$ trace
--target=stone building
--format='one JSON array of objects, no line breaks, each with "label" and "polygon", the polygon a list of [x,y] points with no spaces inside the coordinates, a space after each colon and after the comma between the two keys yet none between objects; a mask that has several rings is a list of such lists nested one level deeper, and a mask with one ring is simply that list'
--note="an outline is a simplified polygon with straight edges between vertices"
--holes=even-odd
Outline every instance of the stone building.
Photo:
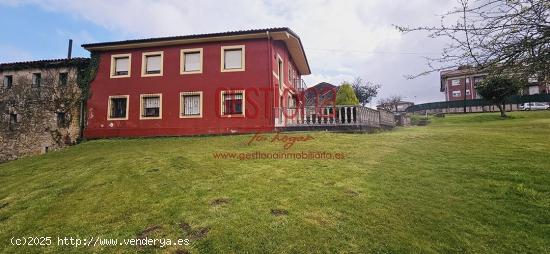
[{"label": "stone building", "polygon": [[9,63],[0,63],[0,79],[2,83],[0,90],[0,161],[12,160],[24,156],[45,153],[77,142],[81,134],[83,122],[80,116],[83,109],[83,93],[78,83],[79,75],[87,66],[89,62],[89,58],[72,58]]}]

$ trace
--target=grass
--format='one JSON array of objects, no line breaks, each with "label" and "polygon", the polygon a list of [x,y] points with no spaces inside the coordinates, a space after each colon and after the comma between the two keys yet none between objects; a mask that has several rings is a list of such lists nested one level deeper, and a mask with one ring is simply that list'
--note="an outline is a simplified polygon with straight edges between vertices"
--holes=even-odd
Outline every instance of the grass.
[{"label": "grass", "polygon": [[[511,112],[511,119],[501,120],[497,114],[448,115],[444,118],[432,118],[429,126],[405,128],[376,134],[342,134],[319,132],[298,133],[313,136],[314,140],[296,143],[289,151],[321,151],[346,153],[345,160],[259,160],[213,159],[212,152],[277,152],[282,150],[282,144],[266,142],[246,144],[252,135],[180,138],[123,139],[90,141],[61,151],[0,164],[0,251],[7,253],[77,252],[146,253],[150,252],[169,253],[344,253],[357,252],[404,253],[415,252],[430,253],[453,252],[480,253],[550,253],[550,112]],[[74,247],[57,245],[57,237],[88,237],[125,239],[140,237],[177,239],[188,238],[191,245],[160,247],[111,246]],[[12,246],[9,239],[22,236],[51,236],[54,240],[51,246]]]}]

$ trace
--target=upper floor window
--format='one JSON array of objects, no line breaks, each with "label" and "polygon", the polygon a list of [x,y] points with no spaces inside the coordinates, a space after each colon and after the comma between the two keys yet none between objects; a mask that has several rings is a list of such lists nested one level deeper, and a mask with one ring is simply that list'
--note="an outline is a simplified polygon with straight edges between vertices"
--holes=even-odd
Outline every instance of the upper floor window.
[{"label": "upper floor window", "polygon": [[142,75],[143,77],[152,76],[162,76],[163,72],[163,53],[164,52],[161,51],[157,52],[147,52],[142,54]]},{"label": "upper floor window", "polygon": [[222,116],[244,116],[245,109],[244,100],[244,91],[223,91],[221,95],[221,108]]},{"label": "upper floor window", "polygon": [[120,95],[118,96],[109,96],[108,107],[108,120],[128,120],[129,96],[130,95]]},{"label": "upper floor window", "polygon": [[130,77],[131,73],[131,54],[117,54],[111,56],[111,73],[110,77],[113,78],[117,78]]},{"label": "upper floor window", "polygon": [[144,95],[141,95],[141,110],[140,119],[161,119],[162,117],[162,95],[160,94],[148,94]]},{"label": "upper floor window", "polygon": [[245,45],[238,45],[236,46],[223,46],[221,49],[221,72],[241,71],[245,71]]},{"label": "upper floor window", "polygon": [[279,88],[282,88],[283,86],[284,79],[283,78],[283,61],[280,56],[277,56],[277,75],[279,82]]},{"label": "upper floor window", "polygon": [[13,84],[13,76],[11,75],[7,75],[5,76],[4,77],[3,82],[3,86],[7,89],[11,89]]},{"label": "upper floor window", "polygon": [[68,81],[68,73],[59,73],[59,85],[62,86],[66,86]]},{"label": "upper floor window", "polygon": [[451,85],[456,86],[456,85],[460,85],[460,79],[454,79],[452,80],[451,81]]},{"label": "upper floor window", "polygon": [[202,117],[202,92],[181,92],[180,95],[180,118],[198,118]]},{"label": "upper floor window", "polygon": [[191,74],[202,73],[202,48],[196,48],[194,49],[182,49],[181,52],[180,74]]},{"label": "upper floor window", "polygon": [[31,87],[35,88],[40,87],[41,83],[41,73],[33,73],[32,76],[32,82]]}]

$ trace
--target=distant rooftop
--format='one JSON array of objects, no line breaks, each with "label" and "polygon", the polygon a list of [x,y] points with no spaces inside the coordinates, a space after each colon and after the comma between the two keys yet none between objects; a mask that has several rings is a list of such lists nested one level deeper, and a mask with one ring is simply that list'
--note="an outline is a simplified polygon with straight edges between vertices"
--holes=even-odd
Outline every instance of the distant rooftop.
[{"label": "distant rooftop", "polygon": [[76,57],[70,59],[64,58],[66,59],[48,59],[40,60],[26,61],[6,63],[0,63],[0,71],[13,70],[40,68],[64,67],[85,64],[89,63],[89,58]]}]

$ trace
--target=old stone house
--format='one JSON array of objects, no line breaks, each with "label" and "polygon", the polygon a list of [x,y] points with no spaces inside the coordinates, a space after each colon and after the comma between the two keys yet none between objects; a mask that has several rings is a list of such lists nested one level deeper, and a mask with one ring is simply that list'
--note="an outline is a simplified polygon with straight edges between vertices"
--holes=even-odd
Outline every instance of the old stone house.
[{"label": "old stone house", "polygon": [[83,95],[82,90],[78,83],[80,73],[87,67],[89,62],[89,58],[73,58],[71,59],[57,59],[26,62],[6,63],[0,64],[0,79],[2,83],[0,89],[0,161],[12,160],[23,156],[43,153],[57,149],[76,142],[80,136],[83,123],[80,116],[83,109]]}]

